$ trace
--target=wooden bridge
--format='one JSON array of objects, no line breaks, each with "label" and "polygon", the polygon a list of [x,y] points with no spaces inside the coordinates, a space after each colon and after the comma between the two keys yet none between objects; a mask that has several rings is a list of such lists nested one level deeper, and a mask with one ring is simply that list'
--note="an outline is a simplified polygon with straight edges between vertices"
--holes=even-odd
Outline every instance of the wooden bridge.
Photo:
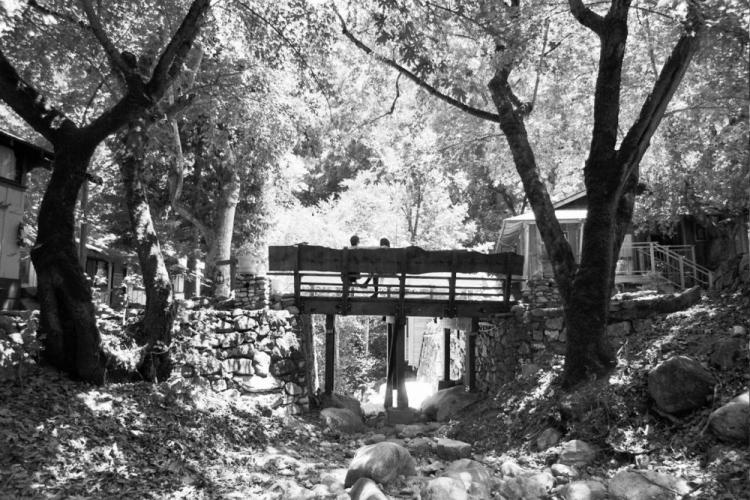
[{"label": "wooden bridge", "polygon": [[[269,274],[277,279],[286,277],[293,292],[295,305],[303,315],[326,314],[326,352],[325,393],[332,392],[334,375],[335,315],[371,315],[388,317],[388,369],[385,407],[392,408],[392,389],[397,388],[397,402],[399,409],[408,407],[405,385],[405,326],[408,315],[446,318],[465,318],[462,324],[472,324],[471,332],[466,332],[466,385],[471,388],[474,380],[474,341],[479,317],[499,313],[507,313],[515,303],[511,293],[511,283],[521,275],[523,270],[523,257],[513,253],[485,254],[462,250],[427,251],[417,247],[396,248],[368,247],[336,249],[309,245],[269,246]],[[445,342],[449,341],[450,329],[446,328]],[[444,375],[447,383],[449,377],[447,368]]]}]

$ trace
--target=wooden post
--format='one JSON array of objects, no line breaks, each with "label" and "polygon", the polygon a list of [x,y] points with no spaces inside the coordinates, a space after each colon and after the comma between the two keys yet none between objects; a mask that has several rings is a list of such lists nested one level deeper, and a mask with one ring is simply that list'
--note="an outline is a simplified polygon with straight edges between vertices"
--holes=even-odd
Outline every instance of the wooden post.
[{"label": "wooden post", "polygon": [[294,269],[294,283],[295,305],[296,307],[301,308],[301,286],[300,263],[300,246],[296,246],[295,260]]},{"label": "wooden post", "polygon": [[450,367],[451,357],[450,346],[451,328],[444,328],[444,340],[443,344],[444,350],[444,358],[443,381],[447,384],[450,380]]},{"label": "wooden post", "polygon": [[326,349],[325,382],[325,394],[332,394],[334,386],[335,346],[335,315],[331,314],[326,314]]},{"label": "wooden post", "polygon": [[685,284],[684,263],[684,258],[681,254],[679,257],[679,269],[680,279],[681,289],[684,290],[685,288]]},{"label": "wooden post", "polygon": [[387,326],[387,349],[386,372],[386,387],[384,399],[384,405],[386,409],[393,407],[393,391],[394,383],[395,361],[393,325],[393,321],[388,321]]},{"label": "wooden post", "polygon": [[505,264],[507,271],[503,288],[503,300],[507,305],[510,301],[511,297],[511,293],[512,273],[511,268],[510,255],[506,253],[505,260]]},{"label": "wooden post", "polygon": [[405,352],[405,329],[406,319],[402,314],[396,316],[394,331],[395,357],[395,383],[397,391],[397,408],[402,409],[408,408],[408,396],[406,392],[405,379],[405,367],[406,363]]}]

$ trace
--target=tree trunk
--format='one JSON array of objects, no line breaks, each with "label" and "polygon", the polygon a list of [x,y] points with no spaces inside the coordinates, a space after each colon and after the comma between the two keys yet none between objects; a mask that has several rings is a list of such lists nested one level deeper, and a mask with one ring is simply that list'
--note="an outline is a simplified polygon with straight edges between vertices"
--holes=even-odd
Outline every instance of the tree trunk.
[{"label": "tree trunk", "polygon": [[221,298],[229,297],[231,292],[231,267],[230,263],[235,214],[239,199],[241,186],[238,174],[233,170],[231,174],[231,178],[222,191],[222,198],[218,204],[216,220],[214,222],[214,237],[210,244],[207,260],[208,275],[214,284],[214,296]]},{"label": "tree trunk", "polygon": [[587,217],[584,225],[581,260],[573,281],[573,285],[567,293],[561,293],[567,333],[566,358],[564,379],[567,385],[572,385],[590,375],[597,376],[605,373],[615,366],[615,357],[605,335],[606,326],[614,276],[616,241],[616,229],[614,208],[607,196],[595,197],[591,191]]},{"label": "tree trunk", "polygon": [[74,213],[78,192],[85,179],[86,169],[96,146],[79,133],[72,133],[61,137],[55,145],[55,156],[53,172],[41,204],[38,219],[38,236],[31,255],[38,279],[38,296],[41,311],[40,328],[44,358],[52,365],[76,378],[97,384],[103,384],[106,378],[105,357],[101,347],[101,339],[97,328],[91,290],[78,259],[77,248],[74,241]]},{"label": "tree trunk", "polygon": [[144,126],[141,122],[138,126],[131,125],[127,132],[125,140],[125,153],[118,162],[124,185],[128,212],[135,241],[146,293],[146,302],[142,328],[137,339],[139,344],[145,346],[143,357],[138,367],[139,372],[146,381],[164,381],[171,375],[172,365],[169,354],[175,310],[175,306],[171,282],[160,247],[159,240],[153,225],[146,189],[141,180],[143,167],[141,156],[144,150]]}]

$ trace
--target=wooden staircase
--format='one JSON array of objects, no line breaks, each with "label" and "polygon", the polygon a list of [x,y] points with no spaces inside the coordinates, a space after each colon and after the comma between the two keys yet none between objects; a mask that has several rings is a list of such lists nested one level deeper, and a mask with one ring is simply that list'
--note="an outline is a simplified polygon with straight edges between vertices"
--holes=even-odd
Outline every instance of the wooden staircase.
[{"label": "wooden staircase", "polygon": [[699,286],[705,289],[713,288],[713,275],[711,271],[695,262],[694,247],[690,245],[663,245],[653,242],[624,243],[621,249],[616,272],[616,284],[632,284],[653,287],[660,291],[668,292],[679,291],[695,286]]}]

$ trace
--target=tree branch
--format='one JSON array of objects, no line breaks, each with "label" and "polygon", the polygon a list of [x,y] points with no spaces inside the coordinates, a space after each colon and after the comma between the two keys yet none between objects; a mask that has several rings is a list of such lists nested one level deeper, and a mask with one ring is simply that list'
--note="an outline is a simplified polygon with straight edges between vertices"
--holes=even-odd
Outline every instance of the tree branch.
[{"label": "tree branch", "polygon": [[146,85],[147,93],[154,102],[158,101],[164,94],[174,78],[178,75],[184,60],[187,56],[193,43],[199,32],[201,21],[209,8],[210,0],[193,0],[188,12],[159,59],[151,78]]},{"label": "tree branch", "polygon": [[334,6],[334,11],[340,21],[342,28],[342,33],[356,46],[364,52],[386,65],[397,70],[399,72],[432,95],[445,102],[473,116],[486,120],[498,123],[500,119],[498,115],[490,112],[475,108],[447,95],[428,83],[406,68],[400,65],[393,60],[380,55],[376,53],[369,47],[353,35],[349,30],[343,18]]},{"label": "tree branch", "polygon": [[537,225],[550,257],[554,270],[557,283],[563,296],[567,297],[572,286],[573,277],[577,268],[572,250],[564,235],[560,224],[555,215],[555,211],[546,187],[542,180],[528,137],[523,120],[522,112],[516,110],[509,94],[510,89],[508,84],[509,68],[497,68],[495,75],[489,83],[489,88],[494,102],[499,112],[500,127],[505,136],[515,164],[536,219]]},{"label": "tree branch", "polygon": [[630,129],[621,143],[618,153],[619,160],[627,167],[623,173],[623,181],[629,177],[632,170],[637,166],[648,147],[650,140],[664,115],[667,107],[682,80],[692,58],[699,48],[700,40],[703,24],[695,15],[695,20],[687,27],[687,31],[680,38],[663,66],[652,91],[642,106],[639,116]]},{"label": "tree branch", "polygon": [[0,49],[0,98],[4,101],[25,121],[54,145],[62,131],[75,130],[76,126],[66,115],[49,104],[46,98],[20,77],[12,64]]},{"label": "tree branch", "polygon": [[394,98],[389,109],[389,110],[378,116],[372,119],[365,122],[360,126],[366,126],[372,124],[378,120],[394,113],[396,104],[400,96],[399,80],[402,75],[401,73],[398,73],[395,83],[396,91]]},{"label": "tree branch", "polygon": [[135,68],[127,64],[113,42],[109,38],[104,29],[96,12],[95,12],[90,0],[80,0],[81,5],[86,15],[89,22],[91,31],[103,48],[113,68],[120,73],[123,78],[127,81],[134,71]]},{"label": "tree branch", "polygon": [[294,52],[295,56],[309,72],[325,100],[328,108],[329,116],[332,115],[331,105],[328,94],[325,90],[323,85],[314,69],[309,64],[304,56],[297,46],[282,31],[264,16],[257,12],[245,3],[241,2],[238,4],[243,7],[252,15],[271,28],[281,39]]},{"label": "tree branch", "polygon": [[574,17],[582,24],[601,36],[604,32],[604,18],[585,6],[582,0],[568,0],[570,10]]}]

